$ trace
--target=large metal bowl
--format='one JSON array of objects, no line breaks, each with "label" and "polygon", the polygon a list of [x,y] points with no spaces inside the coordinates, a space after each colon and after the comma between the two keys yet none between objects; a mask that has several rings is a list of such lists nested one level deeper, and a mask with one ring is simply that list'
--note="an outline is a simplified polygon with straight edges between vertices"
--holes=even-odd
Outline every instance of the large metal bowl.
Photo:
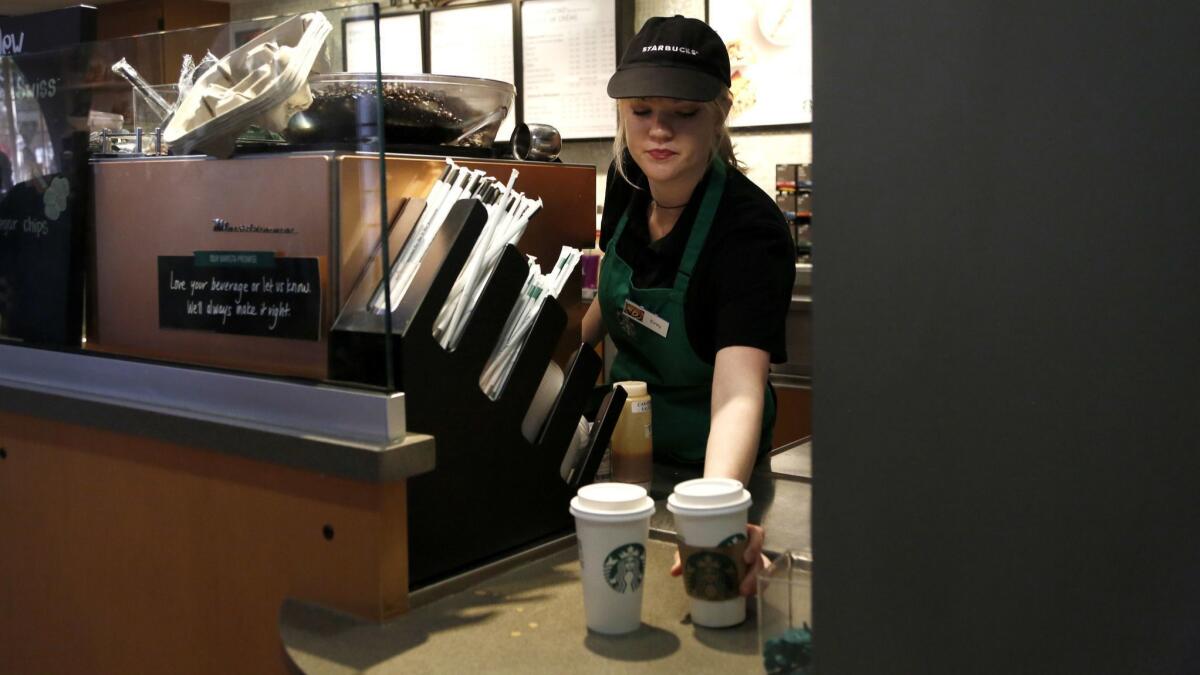
[{"label": "large metal bowl", "polygon": [[[462,147],[491,148],[500,125],[515,100],[515,89],[512,84],[486,79],[439,75],[407,75],[383,74],[382,79],[386,144],[444,145]],[[376,75],[372,73],[335,73],[310,76],[309,83],[314,99],[308,110],[293,115],[284,134],[289,141],[308,144],[361,142],[365,138],[375,136],[375,109]]]}]

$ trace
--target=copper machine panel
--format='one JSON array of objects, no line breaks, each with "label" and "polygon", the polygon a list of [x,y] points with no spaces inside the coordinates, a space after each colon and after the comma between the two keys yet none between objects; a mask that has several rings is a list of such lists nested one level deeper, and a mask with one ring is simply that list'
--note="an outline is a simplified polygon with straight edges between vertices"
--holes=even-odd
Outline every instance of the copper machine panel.
[{"label": "copper machine panel", "polygon": [[[371,154],[281,153],[222,160],[200,157],[98,160],[94,165],[94,258],[89,271],[88,350],[267,374],[325,379],[328,373],[328,330],[368,265],[379,265],[379,157]],[[320,329],[316,340],[233,334],[161,327],[159,313],[158,257],[190,256],[199,251],[266,251],[283,258],[317,258],[320,278]],[[543,198],[545,207],[530,224],[519,249],[551,265],[562,245],[591,248],[594,236],[595,167],[552,163],[463,159],[458,162],[507,181],[512,168],[521,172],[515,187],[528,195]],[[387,156],[387,206],[389,223],[409,198],[425,196],[446,163],[441,157]],[[579,301],[579,280],[575,277],[562,292],[570,320],[555,357],[562,362],[577,346],[583,306]],[[216,231],[214,220],[289,230],[293,232]],[[397,227],[411,227],[414,218],[400,218]]]}]

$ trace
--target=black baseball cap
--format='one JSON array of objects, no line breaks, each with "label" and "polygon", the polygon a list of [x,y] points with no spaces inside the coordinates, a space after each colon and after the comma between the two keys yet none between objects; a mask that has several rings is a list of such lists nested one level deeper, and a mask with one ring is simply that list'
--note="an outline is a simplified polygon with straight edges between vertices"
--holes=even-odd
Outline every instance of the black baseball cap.
[{"label": "black baseball cap", "polygon": [[702,21],[677,15],[673,17],[656,17],[649,19],[631,41],[607,87],[610,98],[663,97],[697,101],[710,101],[731,84],[729,55],[724,42],[717,33]]}]

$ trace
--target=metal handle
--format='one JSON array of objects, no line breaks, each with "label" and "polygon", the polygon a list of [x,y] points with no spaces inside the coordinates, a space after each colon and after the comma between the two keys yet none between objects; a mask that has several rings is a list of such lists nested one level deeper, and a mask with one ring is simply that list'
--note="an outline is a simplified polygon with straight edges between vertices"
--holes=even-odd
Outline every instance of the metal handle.
[{"label": "metal handle", "polygon": [[557,158],[561,150],[561,137],[559,131],[551,125],[531,123],[525,123],[516,125],[511,138],[513,156],[518,159],[529,160],[549,161]]}]

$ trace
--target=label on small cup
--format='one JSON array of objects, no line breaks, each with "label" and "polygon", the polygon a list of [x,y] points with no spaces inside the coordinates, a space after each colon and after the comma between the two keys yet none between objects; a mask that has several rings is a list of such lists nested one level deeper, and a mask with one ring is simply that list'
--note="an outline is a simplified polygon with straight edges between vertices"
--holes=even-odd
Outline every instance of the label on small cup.
[{"label": "label on small cup", "polygon": [[715,602],[733,599],[739,597],[739,587],[747,571],[744,556],[748,543],[745,534],[735,534],[722,541],[721,545],[714,547],[695,547],[679,541],[680,557],[683,562],[683,576],[685,589],[689,597],[696,599]]}]

